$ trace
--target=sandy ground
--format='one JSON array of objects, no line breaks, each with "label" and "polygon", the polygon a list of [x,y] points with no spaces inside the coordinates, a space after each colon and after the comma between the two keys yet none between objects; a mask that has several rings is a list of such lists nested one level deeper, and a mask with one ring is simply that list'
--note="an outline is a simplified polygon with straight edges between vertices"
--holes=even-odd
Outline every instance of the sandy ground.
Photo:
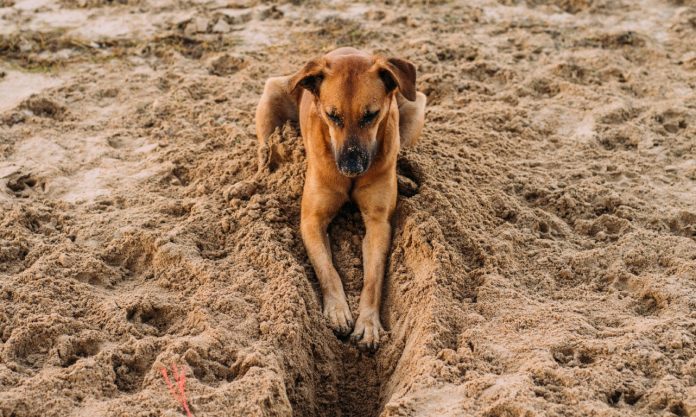
[{"label": "sandy ground", "polygon": [[[219,0],[0,0],[0,301],[0,416],[183,416],[159,374],[173,363],[187,367],[189,403],[195,416],[696,416],[696,5],[693,1],[563,0],[379,3],[368,4],[303,2],[273,4]],[[252,115],[266,77],[292,72],[309,59],[343,44],[411,59],[419,69],[418,87],[430,98],[424,135],[419,146],[400,155],[401,186],[382,312],[387,333],[377,354],[364,354],[331,333],[321,315],[318,287],[298,233],[304,152],[296,127],[288,126],[258,150]],[[353,311],[362,283],[360,243],[364,230],[356,207],[346,206],[331,227],[331,243]]]}]

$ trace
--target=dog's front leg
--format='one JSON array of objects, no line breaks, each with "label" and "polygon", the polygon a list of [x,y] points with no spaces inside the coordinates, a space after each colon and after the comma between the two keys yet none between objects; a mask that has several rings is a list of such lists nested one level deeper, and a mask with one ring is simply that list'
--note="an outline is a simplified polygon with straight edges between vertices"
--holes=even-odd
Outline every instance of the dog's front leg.
[{"label": "dog's front leg", "polygon": [[345,295],[340,277],[333,264],[327,230],[328,224],[346,199],[345,195],[329,191],[320,191],[313,187],[311,179],[307,180],[302,200],[301,221],[301,233],[309,259],[314,269],[321,287],[323,298],[323,312],[331,327],[337,334],[346,335],[353,329],[353,319]]},{"label": "dog's front leg", "polygon": [[379,315],[385,266],[391,240],[391,217],[396,204],[396,178],[395,174],[379,184],[372,184],[365,188],[359,188],[355,190],[354,197],[360,208],[365,224],[366,232],[363,244],[364,281],[359,303],[359,314],[352,337],[363,349],[376,350],[379,344],[382,328]]}]

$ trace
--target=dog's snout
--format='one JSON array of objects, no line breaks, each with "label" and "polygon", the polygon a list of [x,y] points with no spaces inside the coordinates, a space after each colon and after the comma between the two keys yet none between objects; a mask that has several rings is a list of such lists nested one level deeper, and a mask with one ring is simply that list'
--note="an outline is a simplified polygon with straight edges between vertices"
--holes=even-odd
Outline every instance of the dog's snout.
[{"label": "dog's snout", "polygon": [[370,162],[370,156],[368,151],[359,145],[353,144],[344,148],[337,159],[337,164],[340,172],[346,176],[353,177],[362,174],[368,169]]}]

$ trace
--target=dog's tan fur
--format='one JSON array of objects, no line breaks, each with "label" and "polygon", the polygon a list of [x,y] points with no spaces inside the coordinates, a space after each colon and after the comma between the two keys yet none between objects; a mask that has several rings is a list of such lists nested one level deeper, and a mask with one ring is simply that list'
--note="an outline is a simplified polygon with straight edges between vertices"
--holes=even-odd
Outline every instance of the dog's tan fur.
[{"label": "dog's tan fur", "polygon": [[[257,139],[262,143],[287,120],[299,120],[308,162],[301,207],[301,232],[309,258],[315,270],[323,293],[324,313],[333,329],[340,334],[347,334],[353,329],[352,337],[362,348],[377,349],[382,328],[379,317],[382,283],[391,237],[391,218],[396,206],[397,196],[396,160],[400,147],[417,143],[423,126],[426,97],[415,88],[415,67],[405,60],[375,56],[352,48],[341,48],[310,62],[294,75],[270,78],[267,82],[256,112]],[[327,232],[328,225],[342,205],[349,200],[354,201],[359,207],[365,224],[366,234],[363,243],[364,283],[360,299],[358,318],[355,324],[345,296],[341,280],[333,264]]]}]

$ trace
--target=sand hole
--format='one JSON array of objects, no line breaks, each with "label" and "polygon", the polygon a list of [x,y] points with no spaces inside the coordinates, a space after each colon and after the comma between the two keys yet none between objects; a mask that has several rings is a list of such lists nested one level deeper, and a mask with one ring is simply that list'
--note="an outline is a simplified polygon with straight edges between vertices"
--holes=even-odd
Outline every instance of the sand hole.
[{"label": "sand hole", "polygon": [[210,362],[206,364],[197,366],[191,365],[191,368],[196,378],[203,383],[213,387],[217,386],[222,382],[231,382],[235,379],[236,375],[230,370],[229,366],[220,363]]},{"label": "sand hole", "polygon": [[183,355],[186,362],[191,368],[196,379],[209,386],[216,387],[224,383],[234,381],[237,376],[238,369],[235,369],[234,364],[237,359],[236,352],[229,351],[224,348],[220,349],[209,348],[205,349],[190,349]]},{"label": "sand hole", "polygon": [[61,120],[67,111],[65,107],[46,97],[33,96],[22,103],[21,107],[30,111],[37,116]]},{"label": "sand hole", "polygon": [[162,335],[166,333],[173,323],[177,313],[171,306],[159,306],[153,305],[148,302],[134,305],[127,309],[126,319],[130,322],[135,324],[137,328],[147,334]]},{"label": "sand hole", "polygon": [[660,308],[657,299],[651,294],[646,294],[640,299],[636,301],[634,307],[634,311],[638,314],[642,316],[652,316],[658,313]]},{"label": "sand hole", "polygon": [[381,384],[375,357],[361,352],[353,346],[344,345],[339,356],[343,369],[343,374],[339,381],[338,389],[339,401],[338,407],[343,417],[376,417],[381,413],[379,399]]},{"label": "sand hole", "polygon": [[69,367],[76,363],[78,360],[96,355],[99,351],[99,340],[90,337],[84,338],[71,337],[66,341],[59,342],[58,353],[58,357],[61,367]]},{"label": "sand hole", "polygon": [[583,368],[595,363],[595,358],[589,351],[581,349],[576,349],[570,346],[560,346],[551,350],[552,356],[557,363],[563,366],[572,367],[578,367]]},{"label": "sand hole", "polygon": [[171,171],[171,175],[170,182],[173,185],[185,186],[189,184],[190,180],[189,171],[185,166],[178,165]]},{"label": "sand hole", "polygon": [[224,259],[228,255],[228,251],[224,247],[224,245],[221,245],[214,242],[206,241],[200,241],[195,244],[202,258],[215,261],[216,260]]},{"label": "sand hole", "polygon": [[643,396],[643,393],[639,393],[631,389],[625,392],[624,393],[624,399],[625,403],[632,406],[636,404]]},{"label": "sand hole", "polygon": [[186,362],[191,369],[196,379],[205,384],[212,387],[216,387],[223,383],[234,381],[237,375],[233,366],[236,360],[236,354],[233,352],[222,351],[214,349],[190,349],[184,355]]},{"label": "sand hole", "polygon": [[32,189],[39,183],[37,179],[31,174],[20,174],[9,180],[6,185],[8,189],[9,189],[16,195],[22,194],[25,191]]},{"label": "sand hole", "polygon": [[144,376],[154,360],[154,357],[139,357],[137,360],[129,355],[114,355],[112,358],[112,367],[115,374],[114,382],[118,390],[125,393],[131,393],[139,391],[141,389]]},{"label": "sand hole", "polygon": [[414,161],[402,157],[398,159],[397,163],[398,185],[398,190],[399,194],[405,197],[414,197],[418,192],[424,177],[422,171]]},{"label": "sand hole", "polygon": [[607,403],[613,406],[616,406],[619,402],[622,396],[622,392],[619,390],[615,390],[607,395]]},{"label": "sand hole", "polygon": [[152,259],[154,255],[154,245],[150,238],[138,233],[127,233],[114,241],[108,245],[101,257],[104,262],[111,266],[119,266],[125,269],[128,276],[138,276],[147,275],[150,271],[152,267]]},{"label": "sand hole", "polygon": [[674,403],[669,406],[669,411],[678,416],[679,417],[686,417],[689,415],[683,403],[684,402],[679,401]]},{"label": "sand hole", "polygon": [[684,210],[666,221],[672,234],[685,237],[696,238],[696,213],[685,211]]}]

